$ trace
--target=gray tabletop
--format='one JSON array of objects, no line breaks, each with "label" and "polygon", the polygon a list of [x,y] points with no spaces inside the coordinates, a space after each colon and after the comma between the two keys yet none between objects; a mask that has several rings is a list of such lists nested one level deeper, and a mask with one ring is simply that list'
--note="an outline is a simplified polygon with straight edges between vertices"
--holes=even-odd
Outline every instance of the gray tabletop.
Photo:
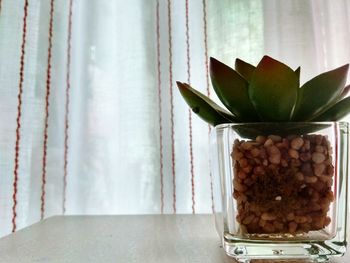
[{"label": "gray tabletop", "polygon": [[[210,263],[221,262],[236,262],[227,257],[221,247],[219,238],[215,231],[213,217],[209,215],[139,215],[137,216],[59,216],[50,218],[0,239],[0,262],[86,262],[153,262],[192,262]],[[332,262],[350,262],[349,252],[345,257],[332,260]],[[254,262],[268,262],[255,260]]]}]

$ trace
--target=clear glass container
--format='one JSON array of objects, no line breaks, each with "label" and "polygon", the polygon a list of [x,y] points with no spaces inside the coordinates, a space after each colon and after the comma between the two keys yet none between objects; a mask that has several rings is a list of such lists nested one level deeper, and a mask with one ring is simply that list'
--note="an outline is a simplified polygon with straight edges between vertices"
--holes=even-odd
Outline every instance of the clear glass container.
[{"label": "clear glass container", "polygon": [[252,259],[307,259],[319,262],[327,261],[330,256],[342,256],[346,249],[348,146],[348,124],[344,122],[331,122],[311,123],[267,123],[223,124],[215,127],[211,134],[211,157],[213,181],[216,228],[223,241],[223,246],[227,254],[240,262],[248,262]]}]

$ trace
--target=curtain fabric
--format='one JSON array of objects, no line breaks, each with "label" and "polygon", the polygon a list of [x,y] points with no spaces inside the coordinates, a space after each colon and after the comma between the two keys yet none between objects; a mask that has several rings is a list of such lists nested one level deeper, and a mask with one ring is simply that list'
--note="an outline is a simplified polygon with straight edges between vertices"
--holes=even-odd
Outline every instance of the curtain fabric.
[{"label": "curtain fabric", "polygon": [[50,216],[60,214],[136,214],[159,213],[212,213],[211,177],[209,166],[209,126],[190,112],[177,89],[175,81],[189,82],[203,93],[218,101],[210,85],[207,65],[208,57],[212,56],[232,66],[237,56],[255,65],[265,53],[296,68],[300,65],[302,82],[319,73],[342,65],[350,61],[349,41],[350,6],[347,0],[326,1],[276,0],[221,0],[182,0],[126,1],[116,0],[0,0],[0,218],[0,237]]}]

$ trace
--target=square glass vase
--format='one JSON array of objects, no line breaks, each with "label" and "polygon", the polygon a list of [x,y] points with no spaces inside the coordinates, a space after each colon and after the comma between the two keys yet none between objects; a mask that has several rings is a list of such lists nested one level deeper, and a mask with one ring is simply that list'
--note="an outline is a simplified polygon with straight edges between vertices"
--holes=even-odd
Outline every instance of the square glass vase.
[{"label": "square glass vase", "polygon": [[281,260],[286,259],[305,259],[317,262],[325,262],[332,256],[342,256],[346,251],[348,167],[348,122],[317,122],[299,123],[243,123],[218,125],[211,131],[211,160],[216,228],[222,240],[226,254],[241,262],[248,262],[253,259]]}]

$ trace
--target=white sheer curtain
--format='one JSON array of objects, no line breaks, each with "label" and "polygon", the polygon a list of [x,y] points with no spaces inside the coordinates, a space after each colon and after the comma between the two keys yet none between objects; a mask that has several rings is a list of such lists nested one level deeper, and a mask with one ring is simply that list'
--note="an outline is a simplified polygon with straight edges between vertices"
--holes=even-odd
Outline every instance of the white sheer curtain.
[{"label": "white sheer curtain", "polygon": [[[301,65],[303,82],[319,72],[337,67],[350,61],[349,1],[315,1],[289,0],[285,1],[235,0],[189,0],[186,13],[186,1],[145,0],[71,0],[49,0],[1,0],[0,20],[0,236],[10,233],[15,222],[17,229],[52,215],[62,214],[64,209],[66,214],[129,214],[162,213],[173,213],[175,207],[177,213],[210,213],[212,209],[208,151],[208,126],[193,115],[190,132],[189,112],[175,85],[175,80],[186,81],[189,77],[193,86],[216,99],[207,83],[205,62],[209,54],[233,66],[235,56],[255,64],[266,53],[295,67]],[[16,120],[18,115],[18,97],[20,84],[22,88],[19,127]],[[65,126],[67,86],[69,95],[68,130]],[[19,144],[17,178],[15,178],[16,140]],[[53,6],[51,46],[49,60],[50,34],[50,11]],[[48,113],[47,139],[45,140],[45,123],[46,109]],[[21,57],[23,61],[23,79],[21,79]],[[18,185],[14,196],[14,180]],[[65,159],[68,169],[65,177]],[[43,165],[46,172],[43,181]]]}]

